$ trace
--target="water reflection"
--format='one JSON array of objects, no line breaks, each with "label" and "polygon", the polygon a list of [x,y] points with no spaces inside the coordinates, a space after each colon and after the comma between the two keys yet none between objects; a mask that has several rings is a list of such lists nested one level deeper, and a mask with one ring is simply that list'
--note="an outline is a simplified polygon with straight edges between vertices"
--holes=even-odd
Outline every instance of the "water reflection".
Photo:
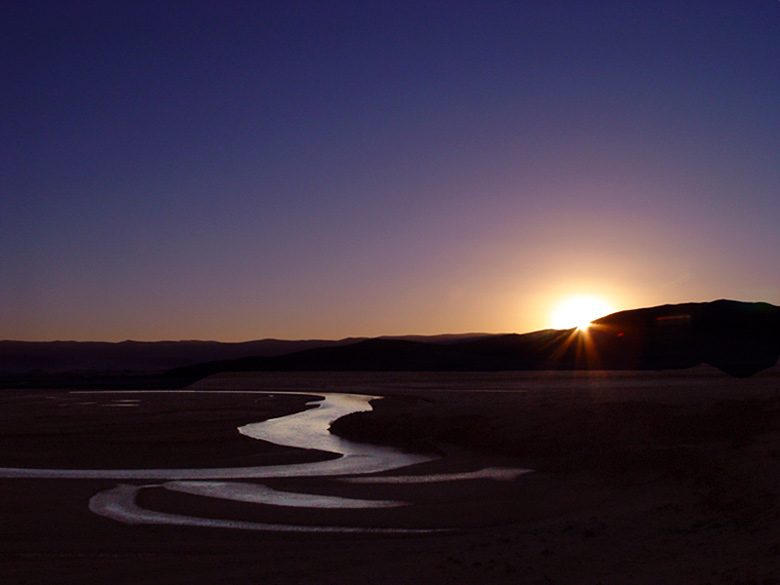
[{"label": "water reflection", "polygon": [[[294,414],[244,426],[237,429],[244,435],[284,446],[323,450],[339,456],[335,459],[309,463],[255,467],[176,469],[63,469],[1,468],[0,477],[33,478],[87,478],[177,480],[235,479],[329,476],[373,473],[391,470],[432,460],[434,456],[405,453],[393,448],[356,443],[338,437],[330,433],[329,428],[333,421],[350,413],[371,410],[370,401],[380,397],[335,393],[316,394],[319,400],[311,402],[318,407]],[[301,395],[311,395],[306,393],[289,393]],[[268,392],[256,391],[263,394]]]},{"label": "water reflection", "polygon": [[[336,458],[318,462],[258,467],[183,469],[51,469],[0,468],[0,477],[27,478],[90,478],[144,480],[166,480],[161,484],[133,485],[121,484],[97,494],[89,500],[89,509],[98,515],[129,524],[155,524],[253,530],[297,532],[319,532],[390,533],[407,534],[441,532],[437,529],[407,529],[330,526],[307,526],[204,518],[143,509],[136,502],[136,496],[141,490],[156,488],[198,496],[273,506],[319,509],[371,509],[407,505],[398,501],[361,499],[282,491],[251,481],[222,481],[230,479],[251,480],[261,478],[332,477],[355,483],[424,483],[476,479],[512,480],[527,470],[492,468],[475,472],[432,475],[354,477],[394,470],[437,459],[430,455],[404,453],[394,448],[362,444],[343,439],[330,433],[330,426],[336,419],[352,413],[371,410],[371,401],[382,397],[339,393],[312,394],[297,392],[291,394],[318,397],[307,405],[316,407],[293,414],[243,426],[237,431],[246,436],[288,447],[319,450],[334,454]],[[108,404],[115,406],[136,406],[137,399],[118,399]],[[262,391],[250,391],[259,394],[274,394]]]},{"label": "water reflection", "polygon": [[358,509],[396,507],[406,505],[404,502],[385,500],[371,500],[340,497],[275,490],[262,484],[239,482],[181,481],[165,483],[159,486],[168,490],[200,496],[236,501],[285,507],[329,509]]},{"label": "water reflection", "polygon": [[492,467],[469,472],[424,475],[378,476],[345,478],[341,480],[349,483],[380,484],[404,484],[437,483],[478,479],[490,479],[500,481],[513,481],[523,474],[530,473],[531,469],[509,468],[498,468]]},{"label": "water reflection", "polygon": [[309,526],[286,524],[276,524],[234,520],[205,518],[176,514],[172,514],[145,509],[136,504],[135,497],[141,489],[158,486],[138,486],[121,484],[112,489],[101,492],[90,499],[89,509],[96,514],[131,525],[145,524],[205,527],[263,531],[321,533],[370,533],[393,534],[426,534],[445,531],[440,529],[410,529],[331,526]]}]

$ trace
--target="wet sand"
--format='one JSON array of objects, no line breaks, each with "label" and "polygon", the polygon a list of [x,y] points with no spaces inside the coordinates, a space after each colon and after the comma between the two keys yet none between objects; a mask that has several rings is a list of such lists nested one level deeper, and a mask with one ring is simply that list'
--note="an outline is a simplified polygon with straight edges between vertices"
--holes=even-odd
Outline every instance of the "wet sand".
[{"label": "wet sand", "polygon": [[[1,583],[240,583],[630,583],[780,583],[780,377],[777,367],[742,381],[703,367],[678,372],[449,374],[227,374],[200,381],[196,388],[358,392],[390,396],[375,403],[375,412],[354,415],[335,424],[342,435],[437,452],[444,457],[410,471],[421,474],[455,473],[491,467],[533,467],[536,471],[509,481],[479,479],[431,484],[353,484],[306,478],[267,481],[270,488],[410,502],[408,507],[365,510],[316,510],[261,507],[151,489],[141,492],[138,502],[151,509],[223,518],[316,525],[449,529],[426,535],[350,534],[293,534],[185,527],[123,524],[88,512],[89,498],[118,484],[112,480],[0,479]],[[303,408],[299,396],[271,401],[243,394],[205,395],[183,400],[172,395],[126,407],[106,394],[104,406],[84,404],[86,395],[25,391],[1,393],[0,465],[6,466],[160,466],[213,466],[215,462],[274,464],[315,459],[323,455],[260,444],[230,431],[239,425]]]}]

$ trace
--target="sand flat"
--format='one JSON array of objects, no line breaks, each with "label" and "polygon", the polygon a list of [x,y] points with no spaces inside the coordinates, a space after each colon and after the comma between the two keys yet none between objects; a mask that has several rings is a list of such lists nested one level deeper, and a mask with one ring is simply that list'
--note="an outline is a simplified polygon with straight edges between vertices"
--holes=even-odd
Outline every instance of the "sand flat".
[{"label": "sand flat", "polygon": [[[441,483],[433,491],[428,483],[343,484],[296,478],[269,487],[330,496],[412,501],[412,506],[365,511],[258,508],[150,489],[141,502],[152,509],[250,521],[425,528],[440,526],[458,529],[446,534],[412,536],[268,534],[192,527],[129,526],[90,514],[86,504],[94,494],[117,485],[112,481],[0,479],[2,582],[55,582],[67,573],[69,582],[166,583],[262,582],[267,583],[399,583],[771,583],[780,578],[780,424],[780,375],[776,368],[745,380],[736,380],[707,367],[675,372],[448,374],[365,373],[229,374],[202,380],[195,387],[357,392],[391,396],[344,427],[345,433],[371,435],[372,440],[436,448],[444,457],[411,472],[425,475],[472,472],[487,467],[533,467],[537,471],[506,481],[483,479]],[[164,413],[150,409],[136,419],[142,428],[163,415],[182,421],[201,420],[209,431],[201,439],[220,435],[223,423],[235,424],[246,405],[224,395],[216,409],[168,404]],[[37,436],[28,425],[25,454],[40,463],[62,456],[62,449],[46,449],[47,436]],[[39,408],[58,393],[39,392],[25,413],[20,397],[13,417],[56,417],[52,410]],[[12,450],[17,420],[5,426],[6,450]],[[189,438],[188,448],[210,450],[209,441]],[[103,409],[112,418],[134,408]],[[125,439],[132,441],[131,424],[123,426]],[[69,432],[78,432],[77,423],[69,419]],[[87,419],[91,433],[99,419]],[[161,465],[171,453],[161,449]],[[276,453],[278,462],[294,454]]]}]

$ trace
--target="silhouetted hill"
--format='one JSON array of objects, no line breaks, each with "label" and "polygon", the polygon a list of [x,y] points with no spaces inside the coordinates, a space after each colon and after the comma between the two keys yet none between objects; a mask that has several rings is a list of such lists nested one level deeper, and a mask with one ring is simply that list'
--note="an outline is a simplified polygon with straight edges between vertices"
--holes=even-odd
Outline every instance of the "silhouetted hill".
[{"label": "silhouetted hill", "polygon": [[692,303],[623,311],[598,319],[586,330],[545,330],[522,335],[515,334],[468,337],[464,339],[448,339],[446,343],[403,339],[376,338],[334,347],[322,347],[280,356],[231,360],[174,370],[173,375],[195,379],[223,371],[485,371],[555,369],[674,369],[708,363],[734,376],[748,376],[776,364],[780,355],[780,308],[766,303],[749,303],[721,300],[709,303]]},{"label": "silhouetted hill", "polygon": [[42,373],[108,372],[159,373],[178,367],[211,361],[233,359],[249,356],[276,356],[317,347],[354,343],[358,339],[330,340],[306,340],[296,341],[272,339],[233,343],[194,340],[149,342],[127,341],[115,343],[62,341],[44,342],[0,341],[0,373],[16,374],[37,372]]},{"label": "silhouetted hill", "polygon": [[706,362],[736,377],[746,377],[776,364],[780,355],[780,308],[767,303],[747,303],[728,300],[720,300],[709,303],[690,303],[619,312],[594,321],[591,334],[599,354],[595,358],[607,369],[622,368],[659,369],[686,367]]},{"label": "silhouetted hill", "polygon": [[[69,341],[35,342],[0,340],[0,387],[39,387],[96,388],[143,387],[152,388],[177,387],[192,382],[192,372],[211,372],[217,363],[239,360],[225,368],[234,368],[243,363],[247,369],[262,369],[262,359],[314,349],[356,344],[366,338],[348,338],[339,340],[289,340],[267,339],[236,343],[208,341],[172,341],[150,342],[127,341],[115,343],[105,342],[81,342]],[[404,338],[447,344],[460,340],[479,338],[485,334],[464,334],[458,335],[409,336]],[[167,372],[192,365],[185,378],[179,379]]]},{"label": "silhouetted hill", "polygon": [[0,386],[85,386],[146,384],[158,387],[183,385],[212,374],[227,371],[481,371],[563,369],[675,369],[708,363],[734,376],[748,376],[776,364],[780,355],[780,308],[770,304],[721,300],[712,302],[669,305],[618,312],[596,320],[587,330],[544,330],[526,334],[488,335],[484,334],[386,337],[361,339],[290,341],[269,339],[242,343],[227,343],[194,341],[98,343],[78,342],[30,342],[0,341]]},{"label": "silhouetted hill", "polygon": [[414,341],[388,338],[373,338],[348,345],[316,348],[273,358],[259,357],[222,361],[175,369],[170,374],[179,377],[191,377],[195,379],[223,371],[459,371],[496,369],[497,362],[489,357],[460,351],[457,344]]},{"label": "silhouetted hill", "polygon": [[[39,342],[0,340],[0,374],[121,373],[144,374],[165,372],[174,368],[214,361],[218,361],[260,356],[271,357],[294,353],[316,348],[349,345],[363,341],[367,338],[347,338],[339,340],[292,340],[266,339],[236,343],[195,340],[147,342],[132,341],[114,342],[87,342],[65,341]],[[429,336],[386,336],[381,339],[397,339],[446,344],[483,337],[488,334],[446,334]]]}]

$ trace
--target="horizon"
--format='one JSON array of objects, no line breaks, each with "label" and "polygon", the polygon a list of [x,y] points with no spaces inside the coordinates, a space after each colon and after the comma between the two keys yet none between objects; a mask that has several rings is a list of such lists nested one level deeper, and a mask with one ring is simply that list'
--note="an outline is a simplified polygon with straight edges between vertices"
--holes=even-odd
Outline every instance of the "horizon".
[{"label": "horizon", "polygon": [[[386,338],[422,337],[420,338],[497,336],[508,335],[528,335],[545,331],[562,331],[588,329],[574,324],[569,327],[546,327],[529,331],[499,331],[491,332],[483,331],[422,333],[405,333],[370,335],[351,335],[335,338],[315,337],[299,338],[261,337],[247,339],[233,340],[211,339],[119,339],[112,340],[98,339],[16,339],[0,338],[0,342],[45,343],[186,343],[223,343],[234,344],[249,343],[261,341],[299,342],[318,341],[329,341],[338,342],[350,340],[362,340]],[[678,303],[663,303],[650,307],[635,307],[627,309],[623,309],[594,317],[592,321],[621,312],[655,308]],[[747,301],[732,299],[712,299],[704,301],[689,301],[681,304],[704,304],[724,300],[745,303],[755,303],[774,304],[758,300]]]},{"label": "horizon", "polygon": [[[222,6],[197,0],[184,11],[169,3],[131,5],[53,2],[43,7],[13,0],[4,9],[2,104],[9,122],[0,144],[9,155],[0,160],[0,305],[0,339],[24,341],[246,341],[455,334],[476,331],[531,332],[549,329],[572,298],[589,298],[614,311],[727,298],[780,303],[780,229],[780,164],[780,3],[638,1],[485,3],[469,1],[372,3],[243,2]],[[584,305],[566,315],[573,325],[591,318]]]}]

